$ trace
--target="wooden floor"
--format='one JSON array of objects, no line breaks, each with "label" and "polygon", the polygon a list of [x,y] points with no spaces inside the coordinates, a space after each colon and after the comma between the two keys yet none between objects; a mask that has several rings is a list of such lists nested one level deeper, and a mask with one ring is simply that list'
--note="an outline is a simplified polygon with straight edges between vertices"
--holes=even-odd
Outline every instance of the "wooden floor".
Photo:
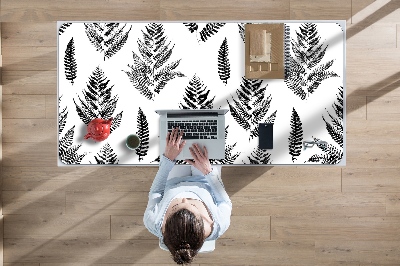
[{"label": "wooden floor", "polygon": [[151,167],[57,167],[57,111],[56,60],[57,20],[141,20],[148,21],[171,20],[236,20],[343,19],[347,21],[347,167],[224,167],[222,173],[224,182],[233,204],[231,226],[224,236],[217,241],[217,248],[212,254],[200,254],[193,265],[400,265],[400,23],[400,0],[392,0],[207,0],[188,1],[183,0],[1,0],[2,92],[2,190],[4,233],[4,265],[31,266],[78,265],[130,265],[143,264],[164,265],[173,262],[167,253],[159,249],[157,239],[146,230],[142,221],[149,189],[157,168]]}]

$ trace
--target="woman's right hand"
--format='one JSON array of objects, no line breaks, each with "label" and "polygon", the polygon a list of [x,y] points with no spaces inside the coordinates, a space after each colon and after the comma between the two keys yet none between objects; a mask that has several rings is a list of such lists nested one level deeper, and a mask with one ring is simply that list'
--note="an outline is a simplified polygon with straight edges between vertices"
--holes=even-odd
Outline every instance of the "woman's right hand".
[{"label": "woman's right hand", "polygon": [[209,174],[212,170],[210,162],[208,156],[208,152],[205,146],[204,147],[204,151],[200,148],[198,144],[193,144],[189,149],[194,160],[184,160],[188,163],[196,168],[205,175]]}]

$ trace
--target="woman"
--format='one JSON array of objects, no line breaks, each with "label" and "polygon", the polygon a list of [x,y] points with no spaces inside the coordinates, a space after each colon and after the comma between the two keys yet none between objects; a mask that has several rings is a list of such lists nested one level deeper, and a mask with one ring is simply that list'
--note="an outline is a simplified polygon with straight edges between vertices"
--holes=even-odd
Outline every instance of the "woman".
[{"label": "woman", "polygon": [[216,240],[229,228],[232,205],[223,185],[218,169],[211,166],[208,157],[207,149],[202,150],[197,144],[191,145],[190,150],[194,160],[185,160],[191,167],[191,173],[183,177],[170,176],[170,172],[174,168],[176,158],[182,150],[187,141],[182,140],[183,132],[176,128],[167,135],[167,143],[164,154],[160,156],[160,163],[158,171],[149,192],[149,201],[145,212],[143,221],[147,229],[162,240],[168,248],[175,262],[179,264],[190,263],[201,248],[205,240]]}]

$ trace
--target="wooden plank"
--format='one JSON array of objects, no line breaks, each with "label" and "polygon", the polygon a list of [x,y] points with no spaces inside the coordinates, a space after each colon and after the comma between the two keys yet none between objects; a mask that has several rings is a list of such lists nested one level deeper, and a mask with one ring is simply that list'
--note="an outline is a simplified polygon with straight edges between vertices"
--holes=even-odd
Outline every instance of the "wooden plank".
[{"label": "wooden plank", "polygon": [[54,190],[85,192],[95,191],[124,192],[124,191],[148,192],[153,181],[151,177],[155,176],[158,168],[152,167],[135,167],[134,171],[128,167],[100,167],[59,167],[57,168],[48,166],[38,167],[27,167],[20,166],[16,167],[4,167],[3,172],[3,191],[10,191],[16,190],[21,191],[56,191]]},{"label": "wooden plank", "polygon": [[6,166],[24,166],[43,167],[51,165],[56,167],[57,163],[57,144],[53,140],[49,139],[47,141],[38,143],[3,143],[3,167]]},{"label": "wooden plank", "polygon": [[245,193],[240,192],[231,197],[233,206],[232,215],[237,216],[269,216],[312,216],[335,217],[364,216],[386,216],[386,194],[382,193],[326,193],[322,192],[298,193],[283,193],[279,192],[259,193]]},{"label": "wooden plank", "polygon": [[[166,263],[168,262],[162,263],[133,263],[135,264],[127,263],[106,263],[108,264],[100,263],[94,263],[96,264],[90,263],[83,263],[85,262],[79,263],[40,263],[40,266],[137,266],[135,265],[141,266],[139,265],[148,266],[162,266],[160,265],[167,266],[176,266],[177,264],[173,261],[171,259],[169,260],[173,263]],[[200,264],[192,263],[189,265],[194,266],[200,266]]]},{"label": "wooden plank", "polygon": [[369,6],[375,2],[377,0],[351,0],[352,6],[352,23],[356,23],[359,22],[360,18],[356,18],[359,16],[358,13],[361,12],[365,13],[364,9],[368,9],[368,5]]},{"label": "wooden plank", "polygon": [[350,241],[354,240],[379,241],[397,240],[400,233],[400,229],[398,225],[400,222],[400,217],[322,217],[318,216],[312,217],[292,217],[288,216],[282,217],[276,217],[272,217],[271,239],[275,241],[288,240],[346,240]]},{"label": "wooden plank", "polygon": [[[30,23],[26,23],[27,21],[21,23],[7,22],[2,22],[2,43],[3,47],[14,46],[37,46],[39,47],[44,46],[57,47],[57,31],[56,21],[38,23],[40,22]],[[5,6],[3,2],[1,7]],[[3,7],[2,12],[3,14]]]},{"label": "wooden plank", "polygon": [[111,215],[111,239],[117,240],[142,239],[152,239],[155,237],[147,229],[144,225],[143,220],[143,215],[139,215],[135,216],[131,215],[129,216],[125,215],[123,216],[119,216]]},{"label": "wooden plank", "polygon": [[[169,253],[158,248],[158,239],[136,241],[138,240],[51,240],[46,242],[46,240],[26,239],[5,239],[5,247],[8,251],[5,257],[5,261],[10,262],[28,262],[39,261],[42,263],[76,263],[78,260],[91,265],[102,264],[141,263],[145,264],[149,263],[160,264],[173,262]],[[199,254],[196,258],[195,263],[201,264],[234,265],[241,265],[246,264],[250,261],[256,265],[306,265],[315,264],[315,258],[314,241],[299,241],[295,242],[287,241],[281,242],[259,241],[245,241],[241,240],[237,241],[230,239],[217,239],[216,251],[205,254]],[[53,256],[57,253],[57,257]]]},{"label": "wooden plank", "polygon": [[66,191],[66,210],[68,214],[97,213],[107,215],[125,215],[129,213],[133,215],[143,215],[147,205],[148,199],[148,192],[73,192]]},{"label": "wooden plank", "polygon": [[346,168],[357,168],[392,168],[398,166],[398,162],[400,158],[399,150],[400,146],[395,144],[381,143],[383,144],[370,144],[362,143],[356,140],[348,140],[347,143],[347,161]]},{"label": "wooden plank", "polygon": [[9,71],[2,69],[3,79],[3,94],[34,94],[57,95],[57,73],[55,70],[47,71]]},{"label": "wooden plank", "polygon": [[84,1],[72,0],[67,2],[58,0],[50,2],[43,0],[36,0],[34,5],[28,0],[15,1],[9,0],[2,0],[2,6],[1,13],[2,21],[27,22],[47,21],[68,20],[83,20],[87,21],[94,20],[110,21],[114,20],[118,21],[141,20],[151,20],[156,21],[160,18],[159,14],[160,6],[159,0],[113,0],[100,2],[93,0]]},{"label": "wooden plank", "polygon": [[341,241],[335,240],[316,240],[316,249],[315,253],[318,261],[322,264],[326,262],[334,263],[345,262],[358,262],[361,264],[369,264],[367,265],[376,264],[378,265],[395,264],[400,261],[400,241],[351,241],[345,240]]},{"label": "wooden plank", "polygon": [[255,241],[257,240],[262,241],[266,241],[270,240],[271,226],[270,220],[271,221],[270,216],[260,216],[254,215],[256,216],[231,216],[231,222],[229,228],[220,239],[228,238],[231,239],[238,240],[242,239],[244,241],[251,239]]},{"label": "wooden plank", "polygon": [[4,56],[4,61],[3,68],[7,71],[51,71],[57,69],[57,51],[52,51],[46,54],[36,55],[27,57],[8,55],[10,56]]},{"label": "wooden plank", "polygon": [[347,133],[346,137],[347,141],[354,143],[358,142],[379,145],[385,143],[396,144],[394,145],[400,144],[400,140],[397,135],[400,130],[400,123],[397,121],[373,120],[375,121],[367,120],[351,120],[351,123],[348,123],[346,129]]},{"label": "wooden plank", "polygon": [[400,71],[396,68],[390,66],[397,66],[400,59],[400,55],[397,48],[387,49],[381,49],[378,47],[374,49],[358,49],[349,45],[346,50],[347,50],[346,70],[347,74],[346,80],[347,88],[347,96],[371,96],[380,97],[386,95],[390,97],[393,96],[400,96]]},{"label": "wooden plank", "polygon": [[[372,25],[366,28],[362,26],[356,25],[351,25],[347,28],[351,32],[356,32],[358,33],[347,40],[346,45],[354,49],[361,49],[366,50],[366,56],[372,53],[373,51],[367,52],[367,49],[373,49],[377,48],[381,49],[388,48],[396,48],[396,25],[392,23],[388,22],[387,23],[379,22]],[[371,38],[372,35],[375,38]]]},{"label": "wooden plank", "polygon": [[4,263],[3,266],[40,266],[40,264],[38,263]]},{"label": "wooden plank", "polygon": [[399,189],[396,194],[389,194],[387,195],[386,206],[386,211],[388,216],[400,216],[400,194],[398,193]]},{"label": "wooden plank", "polygon": [[6,118],[45,118],[46,114],[45,95],[3,95],[3,119]]},{"label": "wooden plank", "polygon": [[369,27],[370,25],[375,24],[382,22],[398,22],[398,20],[400,13],[398,9],[399,5],[397,1],[383,0],[352,0],[353,12],[352,23],[361,25],[365,28]]},{"label": "wooden plank", "polygon": [[[375,120],[382,121],[382,120],[399,121],[400,119],[400,111],[398,107],[400,103],[400,97],[389,97],[386,96],[382,97],[367,97],[367,120]],[[398,89],[400,90],[400,84]]]},{"label": "wooden plank", "polygon": [[3,191],[3,215],[18,214],[60,214],[65,213],[65,193],[56,191],[52,192],[30,191],[31,192],[21,191]]},{"label": "wooden plank", "polygon": [[[351,96],[346,98],[346,119],[353,121],[361,120],[364,121],[366,120],[366,96]],[[347,126],[351,125],[347,122]],[[345,135],[349,137],[349,134]]]},{"label": "wooden plank", "polygon": [[46,118],[49,119],[53,118],[54,119],[58,119],[58,100],[57,95],[46,95],[45,99],[46,107],[45,112],[46,110]]},{"label": "wooden plank", "polygon": [[[27,214],[25,215],[6,215],[4,221],[4,238],[19,238],[24,239],[28,238],[41,239],[110,239],[110,216],[106,215],[78,215],[32,214]],[[96,228],[95,230],[91,230],[91,228]]]},{"label": "wooden plank", "polygon": [[323,0],[319,1],[299,0],[290,0],[290,19],[295,20],[321,20],[328,19],[343,20],[347,20],[351,18],[351,1],[345,0]]},{"label": "wooden plank", "polygon": [[3,138],[3,142],[34,142],[57,141],[57,121],[54,119],[3,119],[3,131],[4,129]]},{"label": "wooden plank", "polygon": [[201,0],[193,2],[189,2],[182,0],[160,0],[160,20],[186,20],[190,21],[203,20],[209,21],[216,20],[234,20],[238,21],[243,20],[265,20],[267,17],[269,20],[280,19],[289,19],[289,10],[290,0],[274,1],[270,0],[260,1],[247,1],[233,0],[229,1],[225,0],[219,1],[213,1]]},{"label": "wooden plank", "polygon": [[278,167],[257,167],[253,168],[241,167],[222,167],[222,176],[226,190],[230,196],[239,191],[266,193],[280,191],[283,193],[304,192],[304,191],[311,192],[340,192],[341,181],[340,177],[341,175],[340,168],[334,167],[323,168],[307,167],[288,167],[284,168]]},{"label": "wooden plank", "polygon": [[400,176],[400,168],[378,168],[374,169],[364,168],[343,168],[343,192],[349,192],[354,193],[358,192],[371,193],[395,193],[400,191],[400,181],[398,177]]}]

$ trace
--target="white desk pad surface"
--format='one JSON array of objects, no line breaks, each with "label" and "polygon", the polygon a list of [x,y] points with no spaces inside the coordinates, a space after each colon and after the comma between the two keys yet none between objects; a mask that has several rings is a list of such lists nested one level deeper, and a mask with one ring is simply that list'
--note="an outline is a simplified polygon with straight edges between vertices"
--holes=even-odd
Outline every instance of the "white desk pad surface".
[{"label": "white desk pad surface", "polygon": [[[154,23],[146,22],[119,22],[99,23],[87,22],[59,23],[58,34],[58,123],[59,165],[92,164],[146,165],[157,165],[159,161],[159,115],[155,113],[155,109],[196,109],[225,108],[230,110],[226,115],[226,156],[224,160],[212,161],[216,164],[248,165],[253,164],[284,165],[343,164],[345,160],[345,48],[345,23],[341,21],[307,21],[285,23],[286,37],[286,79],[258,80],[245,79],[244,58],[244,23],[225,22],[195,23],[171,22]],[[83,138],[87,132],[87,125],[92,119],[99,118],[108,119],[113,118],[110,135],[106,140],[99,142]],[[258,150],[258,123],[274,123],[274,148],[270,150]],[[142,138],[142,145],[133,152],[125,146],[126,137],[134,132]],[[327,145],[317,144],[304,150],[303,141],[314,141],[323,140]]]}]

